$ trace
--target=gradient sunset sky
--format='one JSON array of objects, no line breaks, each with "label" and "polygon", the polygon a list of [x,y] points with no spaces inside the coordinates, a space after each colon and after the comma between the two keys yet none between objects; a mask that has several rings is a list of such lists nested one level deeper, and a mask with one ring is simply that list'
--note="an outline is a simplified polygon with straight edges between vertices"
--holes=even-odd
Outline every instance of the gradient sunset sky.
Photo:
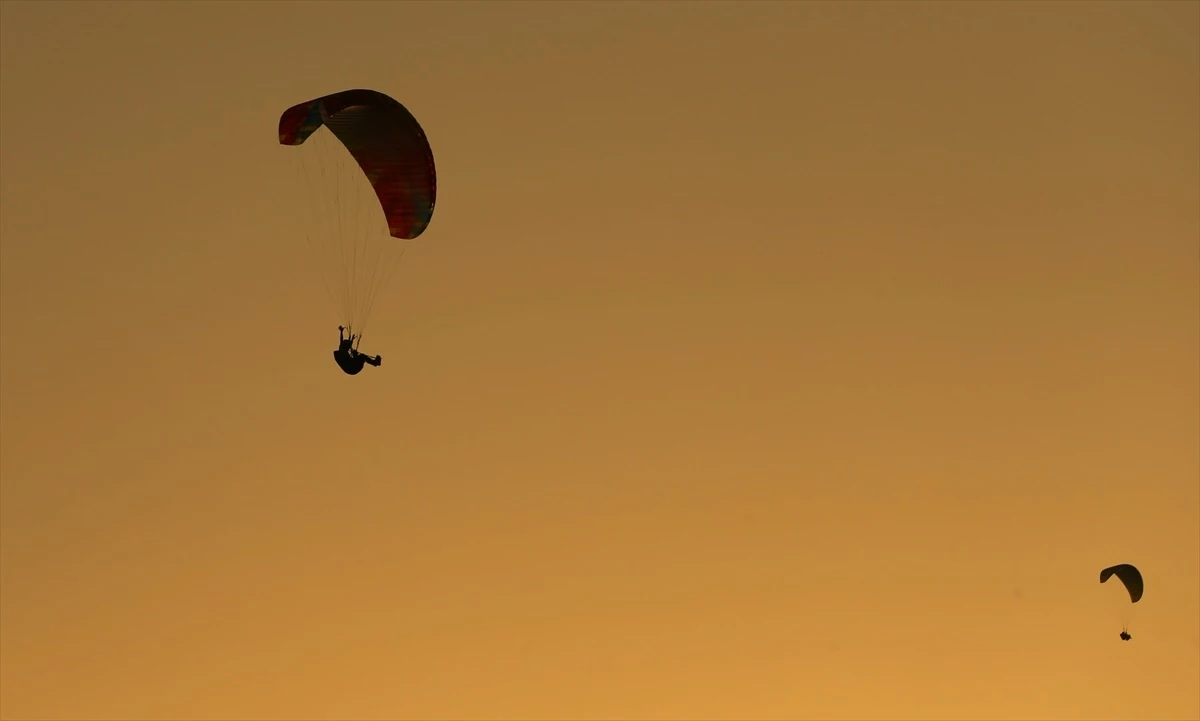
[{"label": "gradient sunset sky", "polygon": [[[0,717],[10,719],[1200,719],[1200,2],[654,2],[1,2],[0,17]],[[350,378],[332,363],[338,325],[298,226],[293,173],[275,126],[288,105],[359,86],[395,96],[422,122],[438,162],[438,207],[376,308],[366,349],[387,361]],[[1130,618],[1119,586],[1097,582],[1100,568],[1129,561],[1144,571],[1147,593]]]}]

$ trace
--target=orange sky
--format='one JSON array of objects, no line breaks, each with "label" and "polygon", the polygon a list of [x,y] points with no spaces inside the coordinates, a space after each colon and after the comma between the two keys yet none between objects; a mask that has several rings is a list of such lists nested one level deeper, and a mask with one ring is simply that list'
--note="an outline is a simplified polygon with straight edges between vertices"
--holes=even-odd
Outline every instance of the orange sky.
[{"label": "orange sky", "polygon": [[[0,717],[13,719],[1196,719],[1200,708],[1200,2],[1072,3],[34,3],[0,3],[0,328]],[[286,106],[353,86],[377,89],[405,102],[426,129],[439,164],[438,210],[377,307],[365,348],[387,360],[351,379],[332,363],[338,318],[314,276],[276,123]],[[1141,566],[1148,588],[1122,644],[1120,590],[1097,582],[1100,568],[1125,561]]]}]

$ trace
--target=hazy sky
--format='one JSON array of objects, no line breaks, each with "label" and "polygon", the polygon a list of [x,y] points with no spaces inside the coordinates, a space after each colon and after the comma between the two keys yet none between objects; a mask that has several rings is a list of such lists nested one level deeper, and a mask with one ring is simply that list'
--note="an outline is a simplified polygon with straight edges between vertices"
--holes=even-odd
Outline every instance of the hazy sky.
[{"label": "hazy sky", "polygon": [[[0,248],[0,522],[0,715],[7,719],[1200,719],[1200,3],[759,3],[15,2],[0,2]],[[277,117],[289,105],[355,86],[377,89],[403,101],[427,131],[439,165],[437,212],[378,304],[364,348],[386,362],[348,378],[332,362],[338,326],[298,224],[290,149],[277,145]],[[1148,584],[1123,644],[1121,589],[1097,583],[1101,567],[1136,562]]]}]

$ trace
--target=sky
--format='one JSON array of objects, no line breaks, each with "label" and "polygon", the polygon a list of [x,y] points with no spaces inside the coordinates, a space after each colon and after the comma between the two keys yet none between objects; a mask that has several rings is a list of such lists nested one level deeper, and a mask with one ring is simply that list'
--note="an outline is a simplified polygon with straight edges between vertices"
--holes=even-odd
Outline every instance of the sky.
[{"label": "sky", "polygon": [[[1200,719],[1200,3],[62,2],[3,1],[0,28],[0,718],[15,719]],[[391,94],[418,118],[436,154],[439,198],[429,230],[409,243],[361,341],[385,363],[348,377],[332,361],[339,318],[317,276],[293,161],[306,149],[279,146],[276,123],[287,106],[358,86]],[[1136,608],[1098,571],[1115,563],[1137,563],[1147,588]]]}]

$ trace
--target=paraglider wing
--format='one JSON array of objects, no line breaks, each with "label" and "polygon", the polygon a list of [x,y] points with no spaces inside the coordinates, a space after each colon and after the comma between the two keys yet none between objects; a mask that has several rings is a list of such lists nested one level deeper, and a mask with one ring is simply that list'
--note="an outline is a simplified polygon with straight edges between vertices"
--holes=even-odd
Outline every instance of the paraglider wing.
[{"label": "paraglider wing", "polygon": [[279,120],[279,142],[283,145],[300,145],[323,125],[346,147],[374,189],[387,221],[390,235],[395,238],[410,240],[422,234],[431,220],[436,199],[436,173],[432,151],[423,130],[411,113],[399,102],[384,94],[368,89],[352,89],[295,105],[284,112]]},{"label": "paraglider wing", "polygon": [[1120,564],[1103,569],[1100,574],[1100,582],[1104,583],[1114,575],[1123,583],[1129,594],[1132,603],[1137,603],[1143,595],[1144,587],[1142,575],[1136,567],[1130,564]]}]

